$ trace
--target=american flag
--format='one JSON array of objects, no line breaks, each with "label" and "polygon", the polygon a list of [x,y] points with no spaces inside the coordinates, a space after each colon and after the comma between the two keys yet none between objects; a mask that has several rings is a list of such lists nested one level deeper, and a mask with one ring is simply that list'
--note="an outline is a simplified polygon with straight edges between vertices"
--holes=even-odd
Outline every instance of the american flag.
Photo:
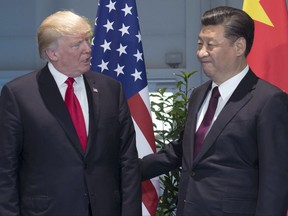
[{"label": "american flag", "polygon": [[[140,158],[156,151],[155,142],[151,117],[149,96],[143,51],[136,4],[135,0],[100,0],[98,4],[98,10],[95,23],[94,35],[92,39],[92,47],[91,70],[103,73],[118,80],[122,83],[131,113],[136,132],[136,142],[139,155]],[[144,216],[155,215],[158,202],[158,179],[152,179],[142,183],[142,209]]]}]

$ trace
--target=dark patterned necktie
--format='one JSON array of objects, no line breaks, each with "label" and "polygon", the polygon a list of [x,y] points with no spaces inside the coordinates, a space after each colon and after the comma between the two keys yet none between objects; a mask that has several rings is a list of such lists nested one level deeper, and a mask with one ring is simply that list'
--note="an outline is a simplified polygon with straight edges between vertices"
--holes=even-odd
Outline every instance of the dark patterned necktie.
[{"label": "dark patterned necktie", "polygon": [[195,135],[194,146],[194,158],[196,157],[200,150],[204,140],[206,134],[211,124],[217,107],[218,101],[218,99],[220,95],[218,88],[219,87],[214,87],[209,103],[208,108],[202,121]]},{"label": "dark patterned necktie", "polygon": [[73,123],[80,141],[82,148],[85,153],[86,150],[87,140],[87,136],[85,123],[83,113],[79,102],[74,92],[73,84],[74,82],[74,78],[69,77],[65,82],[68,86],[65,95],[65,103],[68,109]]}]

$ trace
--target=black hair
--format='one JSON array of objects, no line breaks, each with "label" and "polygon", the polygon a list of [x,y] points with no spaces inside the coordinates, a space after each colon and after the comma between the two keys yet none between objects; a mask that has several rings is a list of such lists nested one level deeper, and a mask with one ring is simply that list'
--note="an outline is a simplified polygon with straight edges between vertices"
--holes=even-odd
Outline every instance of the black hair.
[{"label": "black hair", "polygon": [[221,6],[209,10],[205,12],[201,18],[201,22],[202,26],[215,25],[223,25],[225,30],[224,36],[232,42],[235,42],[238,38],[243,37],[246,41],[246,45],[245,56],[247,56],[251,50],[254,38],[254,21],[245,11],[238,9],[226,6]]}]

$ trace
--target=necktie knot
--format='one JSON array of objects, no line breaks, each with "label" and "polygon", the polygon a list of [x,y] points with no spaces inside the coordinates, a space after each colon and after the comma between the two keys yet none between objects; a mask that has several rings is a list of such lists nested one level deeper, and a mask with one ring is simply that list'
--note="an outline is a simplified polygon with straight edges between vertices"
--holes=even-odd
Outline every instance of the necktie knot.
[{"label": "necktie knot", "polygon": [[68,77],[65,82],[68,86],[68,87],[72,87],[75,80],[73,79],[75,78],[69,77]]},{"label": "necktie knot", "polygon": [[212,96],[210,97],[217,99],[220,97],[220,93],[218,87],[217,86],[213,88],[212,92]]}]

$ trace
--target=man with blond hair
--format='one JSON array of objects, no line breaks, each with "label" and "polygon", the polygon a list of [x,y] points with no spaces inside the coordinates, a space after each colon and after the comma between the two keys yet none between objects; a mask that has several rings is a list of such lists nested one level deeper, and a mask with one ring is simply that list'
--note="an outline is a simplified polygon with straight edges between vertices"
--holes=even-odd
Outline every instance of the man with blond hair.
[{"label": "man with blond hair", "polygon": [[0,215],[7,216],[125,216],[141,216],[141,188],[134,128],[127,103],[120,84],[116,81],[99,73],[89,72],[91,50],[89,42],[91,28],[87,19],[69,11],[59,11],[46,18],[39,27],[38,34],[38,44],[40,56],[48,62],[46,66],[39,71],[35,71],[14,80],[5,85],[2,90],[0,100]]}]

